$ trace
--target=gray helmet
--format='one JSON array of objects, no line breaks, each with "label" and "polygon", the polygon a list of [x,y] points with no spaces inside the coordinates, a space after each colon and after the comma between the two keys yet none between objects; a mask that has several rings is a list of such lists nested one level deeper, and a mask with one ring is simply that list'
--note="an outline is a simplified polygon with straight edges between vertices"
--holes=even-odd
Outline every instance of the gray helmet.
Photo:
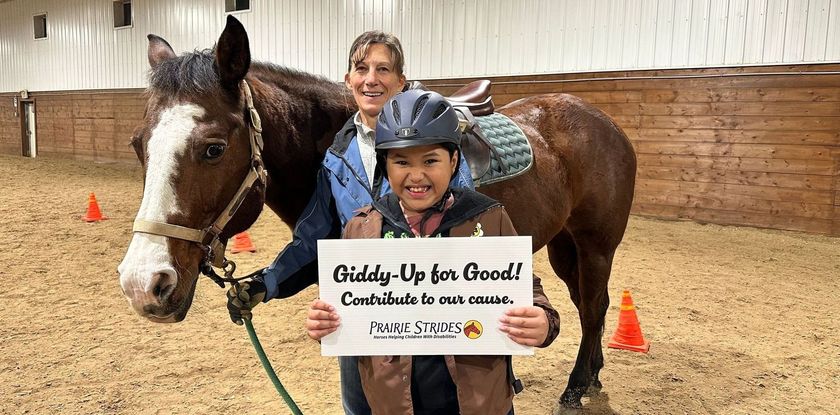
[{"label": "gray helmet", "polygon": [[376,130],[375,150],[383,150],[437,144],[450,143],[459,148],[461,137],[458,118],[454,110],[446,99],[436,92],[420,90],[408,90],[393,97],[386,102],[378,118]]}]

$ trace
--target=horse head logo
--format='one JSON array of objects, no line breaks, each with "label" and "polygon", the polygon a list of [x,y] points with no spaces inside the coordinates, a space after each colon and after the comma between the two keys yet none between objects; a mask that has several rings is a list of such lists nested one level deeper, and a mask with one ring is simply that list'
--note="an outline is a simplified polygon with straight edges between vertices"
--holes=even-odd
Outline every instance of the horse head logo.
[{"label": "horse head logo", "polygon": [[465,323],[464,331],[464,335],[470,339],[476,339],[480,337],[483,332],[483,328],[481,323],[475,320],[470,320]]}]

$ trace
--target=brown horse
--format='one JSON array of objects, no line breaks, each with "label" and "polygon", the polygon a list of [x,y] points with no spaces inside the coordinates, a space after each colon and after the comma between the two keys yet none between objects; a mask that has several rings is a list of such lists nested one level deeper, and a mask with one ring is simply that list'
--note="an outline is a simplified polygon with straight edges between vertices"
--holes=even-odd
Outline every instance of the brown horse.
[{"label": "brown horse", "polygon": [[[243,194],[236,214],[217,232],[221,242],[248,228],[258,218],[264,202],[288,225],[293,227],[314,189],[317,169],[335,133],[357,109],[344,86],[316,76],[264,63],[251,62],[247,34],[239,22],[230,17],[214,50],[176,55],[165,40],[149,35],[150,86],[144,120],[133,136],[133,144],[145,172],[144,193],[137,220],[166,223],[192,229],[207,229],[226,211],[234,195]],[[605,314],[609,305],[608,284],[614,253],[623,236],[632,202],[636,161],[630,142],[609,116],[579,99],[562,93],[524,98],[498,110],[518,123],[533,144],[534,165],[526,174],[478,190],[504,203],[519,233],[532,236],[534,252],[546,245],[552,267],[568,287],[572,301],[577,306],[583,333],[577,359],[560,402],[567,407],[579,407],[581,398],[589,388],[600,389],[598,374],[603,365],[601,344]],[[119,268],[122,289],[136,312],[155,322],[176,322],[182,320],[190,307],[200,268],[209,249],[199,243],[137,231]],[[255,164],[249,131],[250,117],[242,84],[243,78],[250,84],[264,139],[262,158],[270,178],[238,191],[239,186]]]}]

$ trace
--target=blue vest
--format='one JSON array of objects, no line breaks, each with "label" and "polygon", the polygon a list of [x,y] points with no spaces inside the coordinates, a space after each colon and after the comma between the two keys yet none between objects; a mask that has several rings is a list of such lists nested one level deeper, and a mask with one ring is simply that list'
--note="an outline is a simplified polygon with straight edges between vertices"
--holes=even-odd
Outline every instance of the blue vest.
[{"label": "blue vest", "polygon": [[[356,210],[373,202],[373,191],[369,186],[370,181],[366,174],[360,154],[358,141],[354,135],[343,155],[337,153],[331,148],[327,151],[321,167],[328,172],[329,183],[342,229],[349,220],[354,216]],[[386,179],[384,179],[378,193],[377,198],[389,193],[391,189]]]}]

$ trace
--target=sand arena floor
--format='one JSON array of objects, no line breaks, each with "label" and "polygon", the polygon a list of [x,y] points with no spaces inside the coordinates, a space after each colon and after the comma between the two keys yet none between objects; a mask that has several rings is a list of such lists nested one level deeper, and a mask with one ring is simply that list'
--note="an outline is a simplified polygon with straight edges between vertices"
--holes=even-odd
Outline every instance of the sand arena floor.
[{"label": "sand arena floor", "polygon": [[[0,156],[0,212],[0,285],[0,414],[157,414],[288,413],[256,358],[243,328],[229,323],[223,291],[206,279],[199,282],[193,307],[184,323],[170,325],[152,324],[134,315],[121,295],[116,270],[131,237],[130,228],[142,195],[142,176],[138,168],[81,162]],[[643,332],[652,345],[649,355],[606,349],[602,394],[584,400],[586,414],[681,414],[840,413],[837,396],[840,391],[840,239],[795,233],[655,220],[633,217],[616,257],[610,291],[613,303],[608,312],[604,345],[616,327],[621,289],[632,289]],[[337,365],[334,359],[320,357],[318,345],[306,339],[302,328],[305,305],[318,294],[314,286],[294,298],[263,305],[256,309],[255,327],[284,384],[306,414],[340,414]],[[527,388],[516,399],[517,414],[551,414],[572,367],[580,335],[577,316],[562,282],[551,277],[545,251],[535,255],[535,267],[563,320],[561,336],[551,347],[515,361],[516,372]],[[250,231],[259,252],[234,256],[242,271],[267,265],[290,237],[289,229],[267,211]],[[109,220],[91,225],[80,221],[90,191],[95,192]]]}]

